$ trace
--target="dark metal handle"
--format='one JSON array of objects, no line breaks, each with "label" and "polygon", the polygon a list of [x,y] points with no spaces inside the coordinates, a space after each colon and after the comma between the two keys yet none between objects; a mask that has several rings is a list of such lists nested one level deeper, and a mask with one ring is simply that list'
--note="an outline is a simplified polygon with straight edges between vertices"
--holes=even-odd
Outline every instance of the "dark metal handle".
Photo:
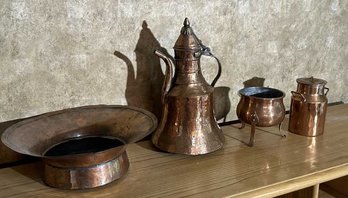
[{"label": "dark metal handle", "polygon": [[164,101],[168,93],[172,86],[173,77],[174,69],[174,64],[169,57],[168,57],[163,53],[161,51],[155,50],[154,53],[163,60],[166,64],[166,70],[164,82],[162,88],[162,94],[161,99],[163,105],[164,103]]},{"label": "dark metal handle", "polygon": [[326,90],[326,92],[324,93],[326,96],[329,91],[329,88],[325,87],[324,86],[324,90]]},{"label": "dark metal handle", "polygon": [[201,54],[206,56],[210,56],[214,58],[217,62],[218,66],[218,70],[217,74],[213,80],[211,84],[212,87],[214,87],[218,79],[220,78],[222,70],[221,64],[218,58],[213,55],[210,48],[204,45],[200,42],[202,49],[202,50]]},{"label": "dark metal handle", "polygon": [[211,84],[212,87],[214,87],[218,79],[220,78],[222,70],[221,64],[218,58],[213,55],[211,56],[216,59],[218,66],[218,72]]},{"label": "dark metal handle", "polygon": [[301,97],[303,102],[306,102],[306,99],[304,95],[300,93],[295,91],[291,91],[291,92],[293,96],[298,95]]}]

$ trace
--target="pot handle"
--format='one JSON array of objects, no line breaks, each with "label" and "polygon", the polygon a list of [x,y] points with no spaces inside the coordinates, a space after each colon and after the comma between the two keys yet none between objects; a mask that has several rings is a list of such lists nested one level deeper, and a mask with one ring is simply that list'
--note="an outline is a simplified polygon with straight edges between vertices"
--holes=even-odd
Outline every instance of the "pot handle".
[{"label": "pot handle", "polygon": [[164,81],[162,87],[162,97],[161,95],[162,104],[164,104],[165,100],[166,97],[168,93],[172,86],[173,77],[174,65],[173,61],[167,56],[163,53],[161,51],[155,50],[154,53],[165,62],[166,66],[166,71]]},{"label": "pot handle", "polygon": [[298,95],[301,97],[303,102],[306,102],[306,99],[304,95],[300,93],[295,91],[291,91],[291,92],[293,96]]},{"label": "pot handle", "polygon": [[218,79],[220,78],[222,70],[221,64],[218,58],[213,55],[210,48],[202,44],[201,40],[200,43],[200,44],[202,48],[201,52],[196,55],[197,56],[199,56],[201,54],[206,56],[210,56],[214,58],[217,62],[218,67],[218,71],[217,74],[210,85],[213,87],[214,87]]},{"label": "pot handle", "polygon": [[216,59],[218,66],[218,72],[216,76],[213,81],[212,80],[211,86],[214,87],[218,79],[220,78],[222,69],[221,64],[218,58],[213,55],[211,56]]},{"label": "pot handle", "polygon": [[255,111],[252,115],[251,113],[251,123],[253,123],[257,124],[259,122],[259,118],[257,114],[256,113]]},{"label": "pot handle", "polygon": [[324,92],[325,96],[326,96],[329,91],[329,88],[325,87],[324,86],[324,90],[326,90],[325,94]]}]

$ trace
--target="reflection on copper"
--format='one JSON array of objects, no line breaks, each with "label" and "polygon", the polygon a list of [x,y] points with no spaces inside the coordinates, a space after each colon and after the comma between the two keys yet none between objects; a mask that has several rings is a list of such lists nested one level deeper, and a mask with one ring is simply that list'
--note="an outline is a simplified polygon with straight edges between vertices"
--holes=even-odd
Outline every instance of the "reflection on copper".
[{"label": "reflection on copper", "polygon": [[316,147],[316,142],[317,142],[316,138],[310,138],[309,140],[310,144],[309,143],[309,148],[313,153]]},{"label": "reflection on copper", "polygon": [[267,171],[269,169],[270,169],[269,163],[267,161],[266,166]]},{"label": "reflection on copper", "polygon": [[306,158],[309,162],[310,169],[311,168],[316,168],[317,160],[317,138],[313,137],[314,138],[310,137],[307,140],[308,144],[309,143],[306,150]]}]

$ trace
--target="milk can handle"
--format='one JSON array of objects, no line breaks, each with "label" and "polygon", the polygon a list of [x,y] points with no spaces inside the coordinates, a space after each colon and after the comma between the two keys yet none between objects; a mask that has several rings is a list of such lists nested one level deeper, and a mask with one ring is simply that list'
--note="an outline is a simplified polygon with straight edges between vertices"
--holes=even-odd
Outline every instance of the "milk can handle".
[{"label": "milk can handle", "polygon": [[324,86],[324,90],[326,90],[326,92],[324,93],[326,96],[329,91],[329,88],[325,87]]},{"label": "milk can handle", "polygon": [[306,99],[304,95],[300,93],[295,91],[291,91],[291,92],[293,96],[298,95],[301,97],[303,102],[306,102]]},{"label": "milk can handle", "polygon": [[220,78],[222,69],[221,64],[218,58],[213,55],[210,48],[206,46],[201,43],[200,43],[202,47],[202,54],[204,55],[214,57],[217,62],[218,66],[218,70],[217,74],[211,84],[212,87],[214,87],[218,79]]}]

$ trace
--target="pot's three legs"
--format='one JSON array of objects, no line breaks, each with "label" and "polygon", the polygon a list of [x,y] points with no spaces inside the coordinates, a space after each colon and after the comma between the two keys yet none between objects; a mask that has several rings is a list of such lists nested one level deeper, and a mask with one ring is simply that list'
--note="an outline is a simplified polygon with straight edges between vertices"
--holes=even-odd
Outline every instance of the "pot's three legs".
[{"label": "pot's three legs", "polygon": [[240,125],[239,129],[243,129],[245,126],[245,122],[241,121],[241,127]]},{"label": "pot's three legs", "polygon": [[250,147],[254,147],[253,146],[255,142],[255,131],[256,125],[259,121],[259,119],[255,111],[251,116],[251,132],[248,146]]},{"label": "pot's three legs", "polygon": [[248,146],[250,147],[254,147],[253,146],[255,142],[255,129],[256,125],[255,127],[255,122],[252,122],[251,125],[251,132]]},{"label": "pot's three legs", "polygon": [[282,133],[281,128],[283,122],[281,122],[278,127],[280,135],[283,137],[286,137],[286,133]]},{"label": "pot's three legs", "polygon": [[[256,124],[257,124],[259,120],[257,114],[255,113],[251,115],[251,130],[249,142],[247,145],[250,147],[253,147],[255,143],[255,138]],[[282,137],[286,137],[286,133],[284,133],[281,131],[281,127],[283,122],[281,122],[278,126],[279,132]],[[245,122],[241,121],[241,127],[240,125],[239,129],[243,129],[245,126],[246,125]]]},{"label": "pot's three legs", "polygon": [[[251,133],[249,143],[247,145],[251,147],[252,147],[255,141],[254,139],[255,129],[255,123],[253,122],[251,126]],[[240,125],[239,129],[243,129],[245,126],[246,125],[245,122],[241,121],[241,127]]]}]

